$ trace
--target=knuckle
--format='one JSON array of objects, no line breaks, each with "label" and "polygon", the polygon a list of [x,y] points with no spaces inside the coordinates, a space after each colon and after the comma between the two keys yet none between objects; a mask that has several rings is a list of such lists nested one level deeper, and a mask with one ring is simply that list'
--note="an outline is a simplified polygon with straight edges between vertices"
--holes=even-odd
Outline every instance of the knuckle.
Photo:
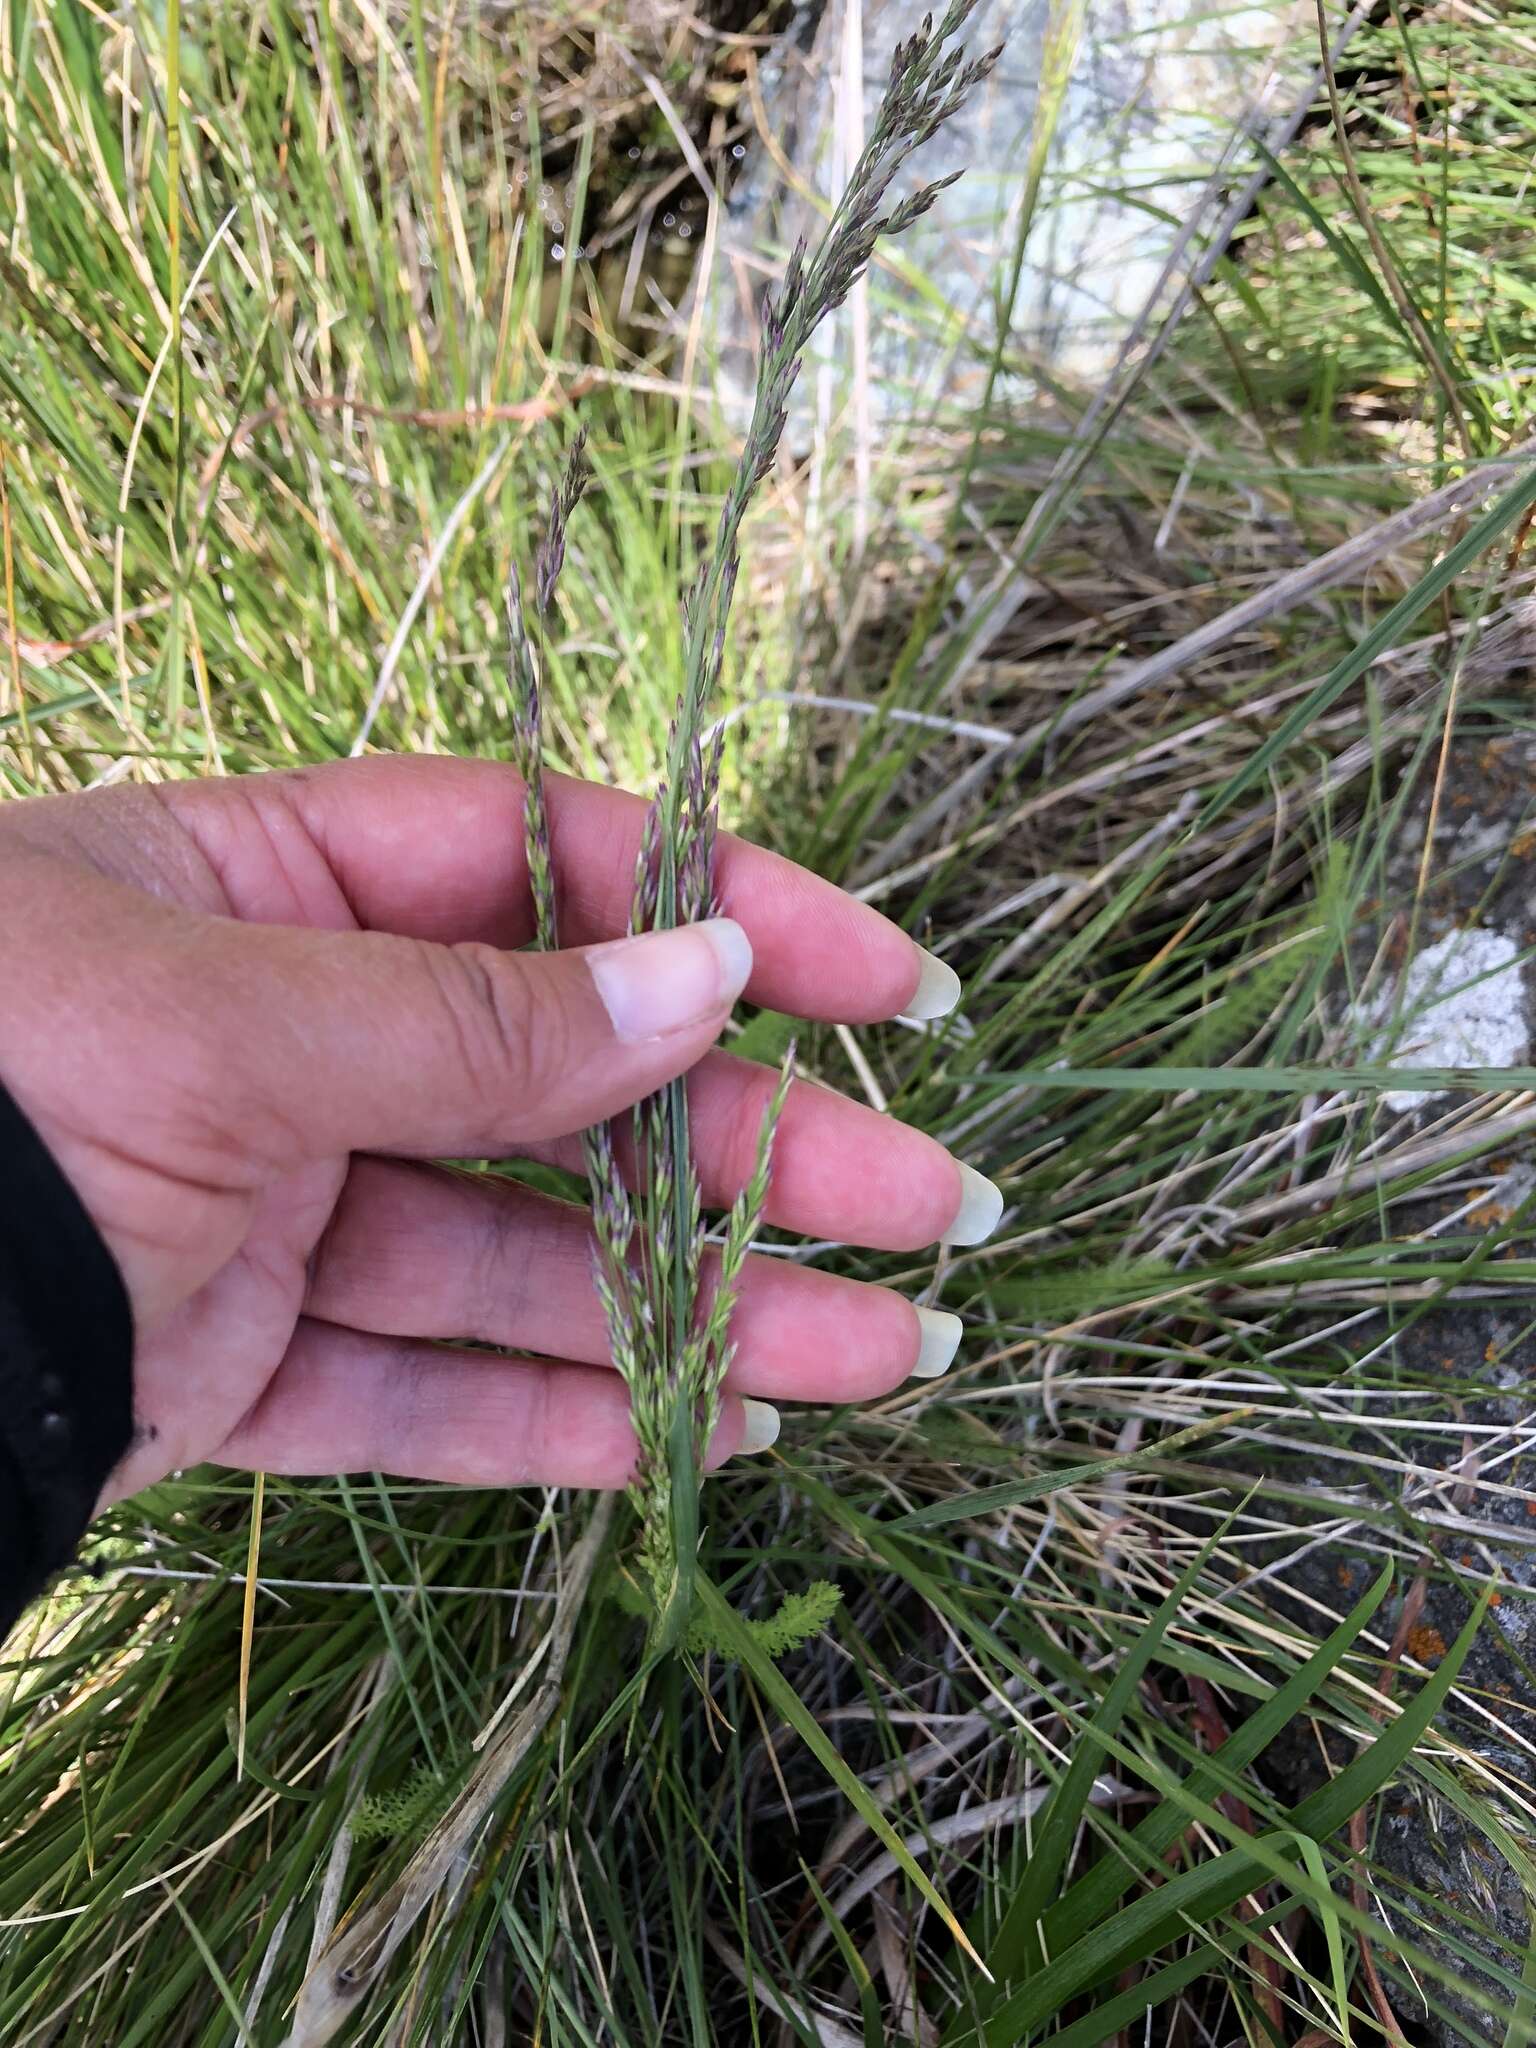
[{"label": "knuckle", "polygon": [[[764,1067],[755,1071],[743,1086],[737,1111],[730,1121],[722,1156],[722,1198],[731,1202],[747,1186],[755,1170],[763,1125],[778,1085],[778,1074],[772,1069]],[[782,1164],[789,1104],[775,1139],[775,1161]]]},{"label": "knuckle", "polygon": [[534,1239],[524,1214],[510,1202],[500,1198],[499,1190],[488,1193],[484,1188],[476,1189],[479,1197],[478,1239],[467,1289],[473,1327],[492,1341],[500,1341],[499,1332],[514,1326],[528,1303],[530,1271],[544,1249]]},{"label": "knuckle", "polygon": [[[360,1448],[365,1454],[366,1470],[398,1471],[411,1462],[402,1447],[423,1444],[434,1434],[438,1404],[434,1401],[435,1379],[431,1354],[422,1344],[398,1338],[388,1354],[384,1398],[363,1405]],[[410,1471],[406,1476],[427,1476]]]},{"label": "knuckle", "polygon": [[530,977],[511,961],[480,944],[464,944],[433,953],[440,991],[465,1083],[472,1093],[506,1109],[510,1098],[534,1091],[544,1056],[541,1049],[548,1036],[548,1020],[542,1017]]},{"label": "knuckle", "polygon": [[527,1377],[522,1388],[522,1427],[514,1454],[519,1484],[552,1470],[552,1454],[557,1448],[553,1393],[553,1375],[548,1367],[536,1365],[522,1368]]}]

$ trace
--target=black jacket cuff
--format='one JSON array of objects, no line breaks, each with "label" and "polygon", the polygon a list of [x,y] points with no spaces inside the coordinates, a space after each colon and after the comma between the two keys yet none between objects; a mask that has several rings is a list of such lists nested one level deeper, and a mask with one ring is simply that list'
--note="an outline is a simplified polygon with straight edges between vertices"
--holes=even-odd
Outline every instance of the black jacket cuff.
[{"label": "black jacket cuff", "polygon": [[132,1438],[132,1318],[128,1297],[113,1257],[71,1186],[26,1118],[0,1087],[0,1638],[56,1570],[70,1562],[107,1478],[124,1455]]}]

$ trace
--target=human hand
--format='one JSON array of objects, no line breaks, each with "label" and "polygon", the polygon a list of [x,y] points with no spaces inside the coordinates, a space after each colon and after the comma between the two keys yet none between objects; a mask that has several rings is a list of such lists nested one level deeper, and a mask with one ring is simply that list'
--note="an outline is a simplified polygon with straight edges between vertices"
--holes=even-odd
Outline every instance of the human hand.
[{"label": "human hand", "polygon": [[[950,1007],[955,980],[884,917],[777,856],[728,838],[718,850],[719,921],[621,943],[645,803],[562,777],[549,782],[554,857],[570,952],[519,954],[531,931],[518,778],[495,763],[383,757],[293,773],[96,791],[0,808],[0,948],[7,966],[0,1076],[68,1176],[117,1260],[134,1309],[136,1439],[103,1504],[198,1460],[290,1473],[369,1469],[462,1484],[621,1486],[634,1459],[626,1391],[608,1364],[585,1211],[504,1179],[426,1162],[521,1155],[578,1167],[580,1132],[686,1072],[705,1201],[728,1204],[749,1171],[774,1073],[711,1049],[739,993],[778,1009],[851,1024]],[[733,1323],[736,1349],[710,1463],[769,1440],[773,1417],[754,1397],[841,1402],[874,1397],[950,1361],[960,1325],[888,1291],[770,1258],[748,1260]],[[927,1137],[810,1083],[795,1084],[778,1127],[769,1220],[792,1230],[897,1251],[987,1235],[1002,1207],[997,1191]],[[455,1340],[528,1350],[535,1360],[450,1348]]]}]

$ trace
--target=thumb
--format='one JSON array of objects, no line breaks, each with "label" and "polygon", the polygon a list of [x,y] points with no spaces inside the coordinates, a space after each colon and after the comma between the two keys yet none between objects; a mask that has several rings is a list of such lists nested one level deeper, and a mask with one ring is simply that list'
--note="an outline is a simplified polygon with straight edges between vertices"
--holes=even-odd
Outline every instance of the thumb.
[{"label": "thumb", "polygon": [[555,954],[506,953],[482,944],[446,946],[376,933],[323,933],[244,926],[228,948],[221,1063],[255,1154],[279,1162],[363,1150],[460,1157],[492,1156],[572,1132],[611,1116],[690,1068],[718,1037],[752,968],[751,942],[733,919],[716,920]]}]

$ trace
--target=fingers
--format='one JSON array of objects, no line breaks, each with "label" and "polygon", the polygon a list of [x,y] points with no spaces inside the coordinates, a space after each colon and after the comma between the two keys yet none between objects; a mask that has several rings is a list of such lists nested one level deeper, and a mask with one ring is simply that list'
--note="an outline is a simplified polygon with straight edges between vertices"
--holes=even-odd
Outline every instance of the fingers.
[{"label": "fingers", "polygon": [[[291,773],[247,776],[225,783],[169,785],[158,794],[219,874],[237,916],[265,921],[336,926],[354,920],[367,928],[446,943],[474,941],[510,949],[532,937],[519,778],[502,764],[437,757],[382,756]],[[959,996],[956,978],[881,914],[785,859],[724,835],[717,853],[716,880],[721,909],[746,929],[756,958],[747,993],[754,1002],[800,1015],[850,1022],[943,1014]],[[646,802],[638,797],[554,775],[547,782],[563,945],[583,945],[614,937],[626,929]]]},{"label": "fingers", "polygon": [[[796,1082],[788,1093],[775,1138],[767,1221],[794,1233],[877,1249],[911,1252],[941,1240],[956,1244],[976,1243],[990,1235],[1002,1212],[1002,1197],[995,1185],[955,1159],[934,1138],[811,1082]],[[706,1204],[719,1209],[733,1201],[752,1173],[761,1123],[777,1083],[774,1070],[714,1050],[688,1074],[691,1137]],[[580,1171],[580,1143],[566,1141],[538,1149],[541,1157]],[[621,1121],[618,1145],[622,1167],[630,1169],[631,1149]]]},{"label": "fingers", "polygon": [[[502,1179],[379,1160],[357,1160],[314,1264],[306,1306],[309,1316],[381,1334],[482,1342],[595,1364],[609,1363],[608,1337],[592,1278],[593,1240],[586,1211]],[[727,1383],[738,1393],[779,1400],[844,1403],[882,1397],[918,1370],[930,1378],[946,1368],[960,1333],[957,1317],[918,1309],[895,1292],[770,1258],[748,1258],[730,1326],[735,1352]]]},{"label": "fingers", "polygon": [[370,933],[318,933],[205,922],[205,946],[196,964],[197,1039],[218,1070],[191,1083],[228,1145],[244,1144],[255,1165],[273,1167],[358,1149],[458,1157],[502,1154],[587,1125],[652,1092],[695,1062],[719,1033],[750,968],[750,948],[738,925],[719,919],[690,927],[553,955],[509,954],[480,944],[450,947]]},{"label": "fingers", "polygon": [[[626,1389],[615,1373],[581,1365],[510,1360],[300,1321],[284,1360],[260,1400],[215,1454],[222,1462],[283,1474],[373,1470],[431,1482],[494,1487],[537,1485],[612,1489],[625,1485],[633,1473],[636,1451]],[[712,1468],[755,1443],[770,1441],[770,1419],[757,1404],[727,1395],[707,1464]]]}]

